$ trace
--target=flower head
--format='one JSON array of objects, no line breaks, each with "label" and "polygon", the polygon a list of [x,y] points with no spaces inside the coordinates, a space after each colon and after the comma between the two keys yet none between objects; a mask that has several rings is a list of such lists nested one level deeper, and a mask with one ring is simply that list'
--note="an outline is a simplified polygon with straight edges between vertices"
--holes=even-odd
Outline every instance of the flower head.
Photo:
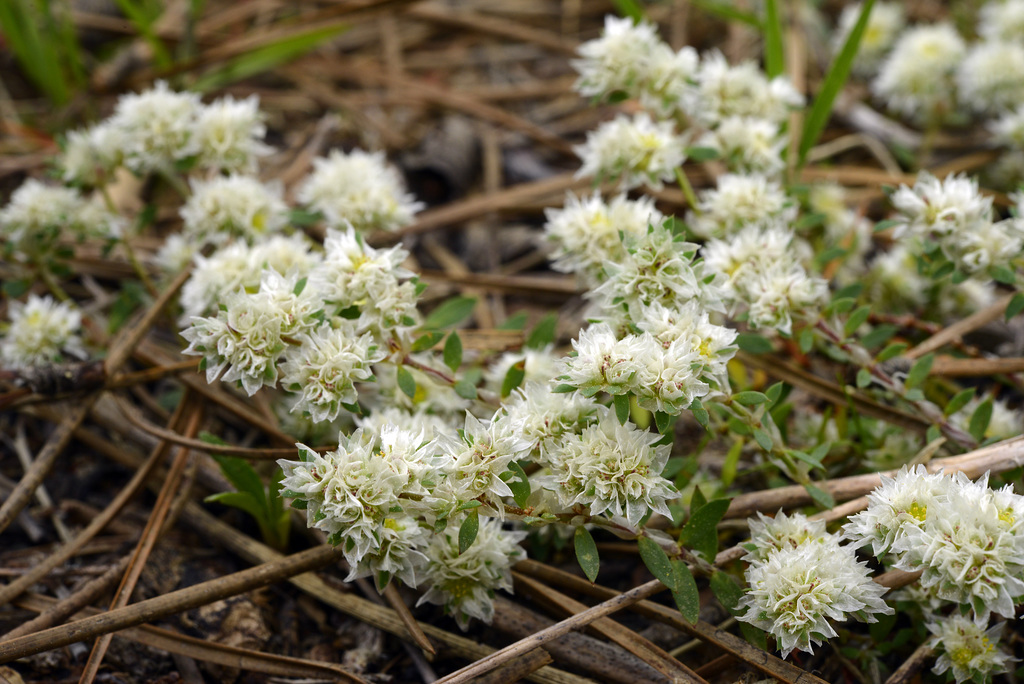
[{"label": "flower head", "polygon": [[29,295],[28,302],[11,301],[9,310],[10,324],[0,343],[0,358],[3,364],[12,368],[30,368],[60,361],[67,356],[85,358],[85,351],[78,333],[81,325],[81,314],[68,302],[58,302],[49,296]]},{"label": "flower head", "polygon": [[908,29],[899,37],[872,84],[872,89],[878,97],[886,100],[890,108],[907,116],[924,118],[947,112],[953,108],[954,73],[966,55],[966,45],[953,26],[947,23],[921,25]]},{"label": "flower head", "polygon": [[258,97],[254,95],[242,100],[236,100],[230,96],[223,97],[202,108],[197,118],[195,134],[200,166],[225,172],[238,173],[252,173],[256,171],[258,158],[271,153],[271,148],[262,141],[267,132],[259,107]]},{"label": "flower head", "polygon": [[124,95],[119,100],[110,121],[114,133],[111,137],[123,155],[123,162],[130,169],[138,173],[145,173],[169,168],[176,162],[197,154],[201,150],[195,130],[202,107],[198,94],[172,92],[164,81],[158,81],[152,89],[141,93]]},{"label": "flower head", "polygon": [[288,209],[282,198],[282,187],[278,184],[265,184],[252,177],[233,175],[214,177],[208,181],[192,181],[192,194],[179,211],[184,223],[184,232],[196,242],[221,244],[236,236],[251,244],[281,230],[288,223]]},{"label": "flower head", "polygon": [[987,630],[966,617],[954,613],[939,620],[927,624],[928,629],[934,634],[933,645],[938,649],[940,654],[932,671],[937,674],[941,674],[951,669],[957,684],[969,681],[990,681],[992,675],[1007,672],[1011,663],[1017,660],[1000,648],[1000,637],[1005,625],[1000,623]]},{"label": "flower head", "polygon": [[349,225],[359,231],[383,230],[394,231],[410,223],[414,214],[424,206],[405,191],[403,182],[397,171],[387,164],[383,152],[371,153],[356,149],[347,154],[339,150],[333,150],[328,157],[314,159],[314,170],[298,189],[298,200],[324,215],[329,226],[337,228]]},{"label": "flower head", "polygon": [[676,133],[670,121],[653,121],[647,113],[642,112],[631,118],[622,115],[611,121],[603,123],[594,131],[588,133],[586,142],[574,149],[583,162],[577,176],[593,176],[603,179],[618,179],[621,189],[629,189],[643,185],[658,189],[662,188],[664,182],[674,179],[676,171],[686,159],[685,146],[685,137]]}]

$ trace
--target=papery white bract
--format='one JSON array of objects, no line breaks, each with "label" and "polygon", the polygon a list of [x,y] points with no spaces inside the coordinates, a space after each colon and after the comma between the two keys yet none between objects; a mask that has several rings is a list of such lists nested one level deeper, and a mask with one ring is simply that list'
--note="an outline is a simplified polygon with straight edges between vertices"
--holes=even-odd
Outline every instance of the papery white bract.
[{"label": "papery white bract", "polygon": [[86,356],[79,333],[81,325],[81,313],[69,302],[58,302],[50,296],[41,297],[30,293],[27,302],[11,301],[8,312],[10,324],[0,342],[0,363],[9,368],[30,368],[61,361],[68,357],[81,359]]},{"label": "papery white bract", "polygon": [[139,93],[125,95],[120,98],[109,121],[113,131],[111,138],[123,156],[123,164],[136,173],[146,173],[161,170],[170,171],[175,163],[196,155],[200,150],[196,129],[197,120],[203,107],[197,94],[170,91],[165,81],[157,81],[152,89]]},{"label": "papery white bract", "polygon": [[236,100],[229,95],[218,99],[202,108],[198,116],[195,133],[199,166],[224,172],[239,173],[255,173],[259,158],[268,154],[273,150],[263,142],[266,132],[264,117],[260,111],[258,97],[253,95],[243,100]]},{"label": "papery white bract", "polygon": [[585,143],[573,149],[582,161],[577,177],[593,176],[603,180],[618,180],[621,189],[629,189],[644,185],[658,189],[662,188],[665,181],[673,181],[676,171],[686,159],[686,138],[675,131],[671,121],[653,121],[647,113],[642,112],[631,118],[622,115],[611,121],[603,123],[594,131],[589,132]]},{"label": "papery white bract", "polygon": [[927,625],[928,629],[934,634],[933,646],[939,650],[939,656],[932,671],[937,674],[941,674],[951,669],[957,684],[969,681],[989,681],[992,675],[1007,672],[1011,663],[1018,660],[1000,648],[1000,636],[1005,627],[1005,623],[999,623],[987,630],[967,617],[953,613]]},{"label": "papery white bract", "polygon": [[265,184],[253,177],[233,175],[217,177],[206,181],[192,181],[193,193],[182,206],[180,212],[184,225],[183,232],[196,242],[203,243],[222,244],[234,237],[239,237],[251,244],[281,230],[288,223],[288,208],[282,199],[283,189],[280,183]]}]

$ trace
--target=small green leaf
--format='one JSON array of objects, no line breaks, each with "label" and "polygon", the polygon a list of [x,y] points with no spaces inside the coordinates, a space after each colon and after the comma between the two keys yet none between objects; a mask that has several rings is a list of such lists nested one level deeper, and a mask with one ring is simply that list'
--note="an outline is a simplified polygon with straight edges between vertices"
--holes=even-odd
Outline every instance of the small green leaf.
[{"label": "small green leaf", "polygon": [[999,283],[1009,285],[1014,285],[1016,282],[1016,273],[1005,266],[990,266],[989,271],[990,275]]},{"label": "small green leaf", "polygon": [[781,381],[779,381],[770,386],[765,392],[765,395],[768,399],[768,407],[771,408],[777,403],[782,394],[785,384]]},{"label": "small green leaf", "polygon": [[753,391],[743,391],[732,395],[732,401],[745,406],[753,406],[769,402],[768,398],[764,393]]},{"label": "small green leaf", "polygon": [[905,222],[897,219],[886,219],[879,222],[875,224],[873,231],[876,233],[884,231],[899,225]]},{"label": "small green leaf", "polygon": [[223,474],[240,492],[246,492],[254,496],[261,502],[265,502],[265,489],[261,478],[250,463],[240,458],[216,454],[212,457],[217,461]]},{"label": "small green leaf", "polygon": [[808,354],[813,349],[814,341],[814,333],[813,329],[809,327],[805,327],[799,332],[798,343],[800,350],[803,354]]},{"label": "small green leaf", "polygon": [[699,398],[695,398],[689,407],[689,409],[693,414],[695,419],[705,430],[709,430],[709,414]]},{"label": "small green leaf", "polygon": [[864,335],[860,339],[861,345],[869,349],[875,348],[887,342],[899,330],[897,326],[887,324],[883,324],[874,327],[871,331]]},{"label": "small green leaf", "polygon": [[711,147],[692,146],[686,149],[686,156],[688,160],[698,163],[717,159],[721,156],[718,149]]},{"label": "small green leaf", "polygon": [[238,491],[232,492],[223,492],[212,494],[203,500],[208,503],[215,502],[245,511],[247,513],[257,520],[262,520],[265,516],[265,510],[262,501],[258,499],[248,492]]},{"label": "small green leaf", "polygon": [[740,439],[735,441],[729,450],[722,465],[721,473],[721,477],[723,485],[728,486],[734,481],[738,471],[738,466],[744,443],[744,440]]},{"label": "small green leaf", "polygon": [[410,398],[414,398],[416,393],[417,385],[415,380],[411,373],[403,366],[399,366],[397,370],[397,382],[400,389]]},{"label": "small green leaf", "polygon": [[614,405],[616,416],[622,426],[628,421],[630,414],[630,395],[627,394],[614,395]]},{"label": "small green leaf", "polygon": [[556,313],[549,313],[537,324],[529,334],[523,346],[530,349],[542,349],[551,344],[555,341],[557,322],[558,318]]},{"label": "small green leaf", "polygon": [[26,279],[16,279],[14,280],[5,281],[2,286],[2,291],[8,298],[13,299],[19,298],[26,293],[30,289],[31,283]]},{"label": "small green leaf", "polygon": [[463,349],[460,337],[454,330],[447,338],[443,351],[443,359],[446,366],[455,373],[462,364]]},{"label": "small green leaf", "polygon": [[870,371],[864,367],[858,370],[856,378],[856,386],[861,389],[862,389],[870,385],[872,381],[872,376]]},{"label": "small green leaf", "polygon": [[851,313],[844,326],[844,334],[848,337],[854,334],[867,320],[871,312],[871,308],[868,304],[858,308]]},{"label": "small green leaf", "polygon": [[948,417],[963,408],[973,397],[977,388],[968,388],[959,392],[951,398],[944,409],[944,415]]},{"label": "small green leaf", "polygon": [[732,576],[727,573],[720,570],[715,570],[709,579],[709,585],[713,593],[720,602],[731,614],[735,615],[739,610],[738,605],[743,595],[743,590]]},{"label": "small green leaf", "polygon": [[640,554],[645,565],[657,579],[661,580],[668,588],[674,591],[677,587],[677,579],[671,561],[664,550],[659,544],[648,537],[639,537],[637,541]]},{"label": "small green leaf", "polygon": [[644,12],[642,7],[637,0],[612,0],[613,4],[616,8],[617,12],[622,16],[631,18],[636,24],[644,19]]},{"label": "small green leaf", "polygon": [[574,535],[574,547],[577,560],[581,568],[591,583],[595,582],[599,572],[600,561],[597,547],[595,542],[589,531],[583,525],[576,528]]},{"label": "small green leaf", "polygon": [[752,428],[752,435],[760,447],[767,452],[771,452],[774,445],[773,441],[770,435],[760,428]]},{"label": "small green leaf", "polygon": [[853,310],[856,305],[856,299],[853,297],[840,297],[836,296],[825,309],[827,314],[843,314]]},{"label": "small green leaf", "polygon": [[804,487],[813,500],[821,507],[825,509],[830,509],[835,507],[835,501],[831,494],[810,483],[805,483]]},{"label": "small green leaf", "polygon": [[692,624],[696,624],[699,619],[700,601],[699,592],[695,580],[686,564],[676,559],[671,563],[675,580],[675,586],[672,590],[672,594],[677,606],[684,618]]},{"label": "small green leaf", "polygon": [[836,246],[824,250],[816,255],[814,258],[814,264],[819,271],[832,261],[841,258],[847,254],[848,250],[841,247]]},{"label": "small green leaf", "polygon": [[516,505],[524,509],[531,494],[531,488],[529,479],[521,465],[515,461],[509,462],[509,469],[515,474],[515,479],[510,479],[507,484],[512,493]]},{"label": "small green leaf", "polygon": [[771,342],[762,336],[754,333],[741,333],[737,335],[736,342],[737,346],[742,350],[748,353],[757,355],[769,353],[773,351],[773,346]]},{"label": "small green leaf", "polygon": [[447,300],[434,309],[426,318],[423,325],[423,329],[439,329],[455,326],[470,316],[477,302],[476,298],[472,297],[458,296]]},{"label": "small green leaf", "polygon": [[474,384],[465,379],[457,380],[453,388],[458,395],[459,396],[468,400],[475,400],[477,397],[477,390]]},{"label": "small green leaf", "polygon": [[717,526],[726,512],[730,503],[730,499],[714,499],[697,509],[686,524],[681,532],[680,543],[700,553],[708,562],[713,562],[718,549],[718,537]]},{"label": "small green leaf", "polygon": [[1005,313],[1005,320],[1009,320],[1024,311],[1024,293],[1016,293],[1007,306]]},{"label": "small green leaf", "polygon": [[525,360],[521,360],[511,366],[508,370],[502,383],[501,394],[502,398],[508,397],[514,389],[520,386],[525,376]]},{"label": "small green leaf", "polygon": [[655,422],[659,433],[664,435],[671,434],[678,416],[665,413],[660,411],[655,411]]},{"label": "small green leaf", "polygon": [[985,399],[975,410],[970,419],[969,424],[968,431],[975,440],[979,442],[983,441],[991,420],[993,412],[993,403],[991,399]]},{"label": "small green leaf", "polygon": [[927,377],[930,372],[935,356],[933,352],[921,357],[915,361],[910,370],[904,383],[907,389],[911,389],[920,385]]},{"label": "small green leaf", "polygon": [[467,516],[460,527],[458,539],[459,543],[459,551],[460,555],[463,553],[472,545],[476,538],[479,530],[479,516],[478,511],[474,508]]},{"label": "small green leaf", "polygon": [[784,56],[784,46],[782,24],[777,0],[766,0],[764,5],[765,9],[764,30],[765,72],[769,79],[782,75],[785,71]]},{"label": "small green leaf", "polygon": [[737,9],[733,2],[714,0],[693,0],[693,5],[722,18],[728,21],[734,21],[745,24],[750,27],[759,31],[763,28],[761,20],[755,14]]},{"label": "small green leaf", "polygon": [[907,343],[899,342],[887,345],[876,357],[877,362],[882,363],[902,354],[909,346]]},{"label": "small green leaf", "polygon": [[410,350],[413,352],[420,352],[434,347],[444,336],[443,332],[431,331],[422,335],[415,340],[411,346]]},{"label": "small green leaf", "polygon": [[856,21],[839,51],[833,59],[804,123],[799,148],[799,166],[803,166],[808,153],[815,144],[829,121],[835,100],[846,83],[850,73],[869,19],[875,0],[866,0]]},{"label": "small green leaf", "polygon": [[511,330],[516,331],[523,330],[528,319],[526,311],[520,311],[507,318],[504,322],[497,326],[497,329],[502,330]]},{"label": "small green leaf", "polygon": [[577,391],[577,386],[563,383],[556,386],[552,389],[552,393],[567,393]]}]

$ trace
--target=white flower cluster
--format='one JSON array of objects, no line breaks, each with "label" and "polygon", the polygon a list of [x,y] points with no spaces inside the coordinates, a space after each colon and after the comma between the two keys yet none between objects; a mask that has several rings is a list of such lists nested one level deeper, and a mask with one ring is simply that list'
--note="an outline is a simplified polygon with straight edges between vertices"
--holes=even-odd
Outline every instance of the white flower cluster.
[{"label": "white flower cluster", "polygon": [[827,533],[823,522],[808,521],[800,512],[788,517],[781,511],[773,520],[761,515],[759,521],[750,520],[752,535],[750,543],[753,549],[745,558],[750,564],[745,572],[749,587],[738,606],[747,610],[737,618],[766,630],[777,638],[783,658],[795,649],[810,652],[823,640],[837,635],[830,621],[843,621],[851,617],[864,622],[876,622],[875,613],[890,614],[894,612],[881,598],[886,589],[870,579],[866,563],[858,562],[852,546],[842,546],[838,536]]},{"label": "white flower cluster", "polygon": [[262,141],[266,131],[255,95],[239,102],[229,96],[204,106],[197,94],[171,91],[165,82],[159,80],[151,90],[122,96],[110,118],[90,128],[69,135],[67,148],[61,162],[65,180],[86,185],[101,185],[120,164],[137,173],[170,172],[179,164],[189,164],[193,159],[199,168],[228,172],[252,173],[259,158],[271,151]]},{"label": "white flower cluster", "polygon": [[941,181],[926,172],[921,172],[913,188],[902,186],[891,195],[891,202],[901,216],[895,233],[897,237],[909,236],[918,240],[935,240],[947,258],[962,272],[970,275],[979,274],[992,267],[1011,268],[1024,248],[1024,224],[1016,216],[996,222],[993,217],[992,200],[979,194],[977,180],[961,175],[951,175]]},{"label": "white flower cluster", "polygon": [[687,216],[687,225],[701,238],[720,238],[733,235],[741,229],[752,225],[761,226],[776,224],[789,224],[796,218],[799,208],[778,182],[757,174],[742,175],[738,174],[724,174],[717,179],[717,188],[701,191],[696,211]]},{"label": "white flower cluster", "polygon": [[81,313],[68,302],[58,302],[49,296],[43,297],[30,294],[27,302],[11,301],[8,312],[10,323],[0,343],[0,363],[9,368],[30,368],[58,362],[68,357],[81,359],[86,356],[79,333],[81,325]]},{"label": "white flower cluster", "polygon": [[313,159],[314,170],[299,188],[297,195],[300,202],[323,214],[329,226],[337,228],[350,224],[359,232],[378,230],[393,231],[410,224],[413,215],[424,206],[406,192],[398,172],[386,163],[383,153],[371,153],[356,149],[347,154],[339,150],[333,150],[328,157]]},{"label": "white flower cluster", "polygon": [[546,236],[555,245],[552,268],[564,272],[575,272],[586,286],[596,285],[604,279],[606,263],[618,263],[627,254],[620,235],[643,236],[651,225],[661,225],[665,216],[655,208],[653,198],[645,197],[633,200],[622,193],[607,201],[596,192],[589,197],[581,198],[569,194],[562,209],[545,209],[546,222],[545,227]]},{"label": "white flower cluster", "polygon": [[90,237],[115,238],[121,234],[123,221],[100,204],[84,197],[74,188],[50,185],[30,178],[13,192],[7,205],[0,209],[0,233],[8,249],[15,251],[27,260],[35,261],[50,253],[62,237],[81,239]]},{"label": "white flower cluster", "polygon": [[728,239],[713,239],[704,246],[703,253],[707,269],[720,275],[725,299],[734,315],[742,312],[751,328],[774,330],[787,335],[791,333],[793,318],[810,318],[816,315],[818,306],[824,302],[828,291],[827,283],[819,276],[809,273],[802,262],[807,256],[807,246],[785,226],[774,224],[764,226],[750,225]]},{"label": "white flower cluster", "polygon": [[218,176],[206,181],[192,180],[192,194],[181,208],[180,213],[183,223],[183,237],[197,249],[206,244],[221,245],[234,238],[240,238],[251,245],[281,231],[288,224],[288,208],[282,199],[283,189],[280,183],[263,183],[253,177],[232,174],[228,176]]},{"label": "white flower cluster", "polygon": [[905,467],[893,478],[882,477],[882,485],[869,496],[869,508],[851,518],[843,531],[858,546],[870,545],[875,555],[894,554],[894,567],[909,571],[922,570],[921,585],[927,588],[933,587],[940,598],[964,604],[973,610],[975,623],[987,626],[991,612],[1011,619],[1014,615],[1014,604],[1024,593],[1024,498],[1014,493],[1009,485],[999,490],[989,489],[987,474],[975,483],[959,472],[953,477],[928,473],[923,465],[912,469]]},{"label": "white flower cluster", "polygon": [[986,630],[967,617],[954,613],[935,622],[928,623],[927,628],[934,634],[933,647],[939,650],[940,654],[932,671],[937,674],[941,674],[951,669],[957,684],[970,681],[991,681],[992,675],[1007,672],[1011,663],[1017,660],[999,648],[1000,636],[1006,626],[1000,623]]},{"label": "white flower cluster", "polygon": [[886,101],[891,109],[907,116],[922,119],[937,119],[956,108],[955,96],[956,72],[968,52],[966,44],[954,27],[946,22],[933,25],[916,26],[904,31],[883,63],[871,87],[875,94]]},{"label": "white flower cluster", "polygon": [[[298,253],[289,259],[286,251],[272,254],[278,263],[270,263],[271,253],[265,253],[272,240],[250,249],[242,242],[230,246],[209,259],[197,257],[201,265],[181,295],[186,311],[207,311],[213,302],[220,307],[215,316],[190,315],[190,324],[181,335],[190,343],[183,353],[203,356],[208,379],[238,380],[250,395],[264,385],[275,386],[279,379],[286,388],[301,394],[293,409],[309,411],[314,421],[335,419],[344,405],[356,402],[355,383],[369,381],[373,376],[370,366],[391,354],[392,336],[417,324],[417,284],[404,279],[413,275],[399,266],[407,254],[399,247],[379,251],[367,246],[350,227],[345,233],[329,230],[322,259]],[[301,249],[294,241],[278,237],[276,243]],[[253,276],[261,273],[256,292],[251,292]]]},{"label": "white flower cluster", "polygon": [[[784,168],[781,154],[787,143],[781,127],[790,111],[803,105],[803,98],[785,78],[768,79],[753,61],[731,66],[720,52],[712,51],[702,58],[690,47],[675,52],[658,37],[652,24],[608,17],[601,37],[579,46],[580,59],[572,62],[579,74],[575,89],[586,97],[635,97],[654,119],[644,111],[631,119],[623,116],[599,126],[576,151],[583,161],[579,175],[592,175],[602,179],[619,179],[624,190],[646,184],[659,189],[664,181],[671,181],[685,158],[685,147],[694,138],[699,146],[715,149],[733,170],[776,174]],[[686,118],[697,126],[693,131],[678,131],[675,122]]]},{"label": "white flower cluster", "polygon": [[[455,441],[444,434],[430,436],[423,430],[385,424],[377,435],[360,429],[348,436],[340,435],[338,448],[322,455],[300,444],[300,461],[278,461],[283,469],[282,494],[293,499],[293,507],[306,509],[309,526],[325,531],[332,544],[341,547],[351,568],[349,579],[371,575],[381,591],[394,576],[414,587],[425,581],[431,585],[421,600],[444,604],[465,630],[470,616],[490,621],[493,611],[493,591],[498,588],[511,590],[509,566],[523,554],[517,544],[526,534],[502,530],[500,522],[493,519],[481,519],[475,541],[463,554],[459,553],[458,531],[462,516],[448,518],[455,511],[450,496],[455,491],[463,502],[496,488],[506,495],[511,493],[494,472],[504,471],[519,442],[508,435],[499,437],[500,447],[491,440],[492,429],[469,417],[464,437]],[[448,528],[435,535],[431,531],[439,517],[448,521]],[[503,464],[488,463],[500,451]],[[466,458],[467,450],[476,454]]]}]

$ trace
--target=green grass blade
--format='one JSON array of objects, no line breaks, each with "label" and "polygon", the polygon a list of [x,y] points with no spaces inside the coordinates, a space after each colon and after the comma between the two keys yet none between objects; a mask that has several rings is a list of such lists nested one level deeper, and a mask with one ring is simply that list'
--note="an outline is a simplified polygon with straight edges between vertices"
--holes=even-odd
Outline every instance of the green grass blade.
[{"label": "green grass blade", "polygon": [[350,24],[341,23],[285,37],[276,42],[261,47],[235,58],[200,77],[192,87],[194,91],[202,92],[220,88],[234,82],[268,70],[299,57],[305,54],[350,28]]},{"label": "green grass blade", "polygon": [[631,18],[637,24],[645,18],[645,13],[637,0],[613,0],[613,3],[618,13],[622,16]]},{"label": "green grass blade", "polygon": [[848,79],[875,0],[866,0],[857,21],[841,49],[832,62],[821,88],[805,121],[802,133],[799,151],[799,166],[803,166],[808,152],[816,143],[828,121],[836,98]]},{"label": "green grass blade", "polygon": [[54,104],[62,105],[70,98],[68,86],[60,62],[60,54],[52,41],[50,32],[41,33],[39,29],[39,19],[26,0],[2,0],[0,4],[0,29],[29,79],[39,87]]},{"label": "green grass blade", "polygon": [[782,24],[777,0],[766,0],[765,5],[764,37],[765,43],[765,70],[768,78],[774,78],[783,74],[785,69]]},{"label": "green grass blade", "polygon": [[159,68],[167,68],[173,65],[173,58],[166,46],[153,29],[153,25],[160,14],[151,15],[142,5],[130,0],[116,0],[117,5],[142,37],[150,46],[153,51],[154,60]]},{"label": "green grass blade", "polygon": [[733,7],[731,3],[712,0],[693,0],[693,5],[698,7],[709,13],[717,16],[728,21],[734,21],[742,23],[752,27],[758,30],[762,30],[762,22],[755,14],[743,11]]}]

